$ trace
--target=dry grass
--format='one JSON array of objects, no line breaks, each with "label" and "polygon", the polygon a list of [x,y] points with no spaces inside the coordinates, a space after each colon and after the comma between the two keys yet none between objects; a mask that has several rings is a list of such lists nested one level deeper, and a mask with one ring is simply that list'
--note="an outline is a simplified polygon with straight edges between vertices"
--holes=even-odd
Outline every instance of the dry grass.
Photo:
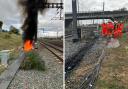
[{"label": "dry grass", "polygon": [[0,65],[0,74],[6,69],[4,65]]},{"label": "dry grass", "polygon": [[127,46],[128,48],[128,42],[127,42],[120,40],[121,46],[119,48],[111,49],[107,49],[107,51],[109,54],[106,58],[103,64],[102,65],[101,71],[100,73],[100,77],[97,83],[96,89],[128,89],[128,51]]},{"label": "dry grass", "polygon": [[[0,32],[0,51],[3,50],[8,50],[15,49],[12,53],[11,51],[9,62],[10,65],[12,62],[14,58],[15,60],[17,56],[18,58],[19,52],[18,48],[21,46],[22,39],[21,41],[21,35],[9,34],[10,33]],[[5,68],[2,66],[0,66],[0,73],[3,72]]]},{"label": "dry grass", "polygon": [[0,32],[0,50],[6,50],[15,48],[21,45],[22,40],[21,39],[21,35],[18,35],[6,33],[1,32],[3,33]]}]

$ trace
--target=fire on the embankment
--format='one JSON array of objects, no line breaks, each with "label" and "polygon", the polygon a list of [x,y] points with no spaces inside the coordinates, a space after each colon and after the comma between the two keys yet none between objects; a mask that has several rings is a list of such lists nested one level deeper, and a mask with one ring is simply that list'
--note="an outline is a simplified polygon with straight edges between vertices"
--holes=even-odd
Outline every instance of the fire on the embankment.
[{"label": "fire on the embankment", "polygon": [[32,41],[28,40],[24,43],[24,51],[27,52],[31,51],[33,48],[33,46]]},{"label": "fire on the embankment", "polygon": [[27,52],[31,51],[33,48],[33,43],[37,41],[37,28],[38,24],[37,26],[38,22],[38,12],[41,11],[39,12],[43,13],[45,8],[45,4],[47,3],[47,0],[18,0],[18,4],[21,6],[23,15],[25,19],[24,18],[24,22],[22,26],[22,30],[23,30],[25,35],[24,36],[24,51]]}]

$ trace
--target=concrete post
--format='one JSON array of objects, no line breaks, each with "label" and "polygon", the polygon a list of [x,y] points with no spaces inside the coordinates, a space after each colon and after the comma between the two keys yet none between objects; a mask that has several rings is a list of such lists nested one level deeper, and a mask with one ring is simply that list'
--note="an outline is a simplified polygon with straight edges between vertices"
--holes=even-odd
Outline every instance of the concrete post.
[{"label": "concrete post", "polygon": [[0,32],[2,32],[2,29],[0,27]]},{"label": "concrete post", "polygon": [[77,5],[76,0],[72,0],[72,7],[73,19],[73,30],[72,28],[73,41],[74,43],[77,39],[78,40],[77,27]]},{"label": "concrete post", "polygon": [[0,54],[1,64],[5,66],[6,68],[8,66],[8,62],[10,51],[11,50],[2,50],[4,51],[0,51]]}]

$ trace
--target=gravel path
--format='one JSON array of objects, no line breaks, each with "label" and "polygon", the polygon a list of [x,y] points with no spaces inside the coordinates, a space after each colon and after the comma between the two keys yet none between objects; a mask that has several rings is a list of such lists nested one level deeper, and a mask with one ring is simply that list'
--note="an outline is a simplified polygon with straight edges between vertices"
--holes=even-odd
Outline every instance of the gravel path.
[{"label": "gravel path", "polygon": [[44,48],[38,48],[42,50],[40,51],[39,52],[40,56],[41,56],[43,61],[45,61],[46,70],[45,71],[29,70],[30,71],[19,70],[14,79],[10,85],[8,89],[63,89],[63,66],[61,62],[60,64],[58,59],[57,61],[57,58],[46,49]]}]

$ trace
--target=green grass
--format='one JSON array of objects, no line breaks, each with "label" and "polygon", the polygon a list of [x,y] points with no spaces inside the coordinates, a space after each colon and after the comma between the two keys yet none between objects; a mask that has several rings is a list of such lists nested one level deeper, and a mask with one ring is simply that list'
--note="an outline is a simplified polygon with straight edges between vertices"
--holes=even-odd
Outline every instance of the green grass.
[{"label": "green grass", "polygon": [[44,61],[40,61],[42,60],[38,53],[37,53],[33,51],[32,51],[28,53],[26,53],[26,57],[21,65],[20,69],[29,70],[35,69],[36,70],[44,71],[45,69],[45,65]]}]

